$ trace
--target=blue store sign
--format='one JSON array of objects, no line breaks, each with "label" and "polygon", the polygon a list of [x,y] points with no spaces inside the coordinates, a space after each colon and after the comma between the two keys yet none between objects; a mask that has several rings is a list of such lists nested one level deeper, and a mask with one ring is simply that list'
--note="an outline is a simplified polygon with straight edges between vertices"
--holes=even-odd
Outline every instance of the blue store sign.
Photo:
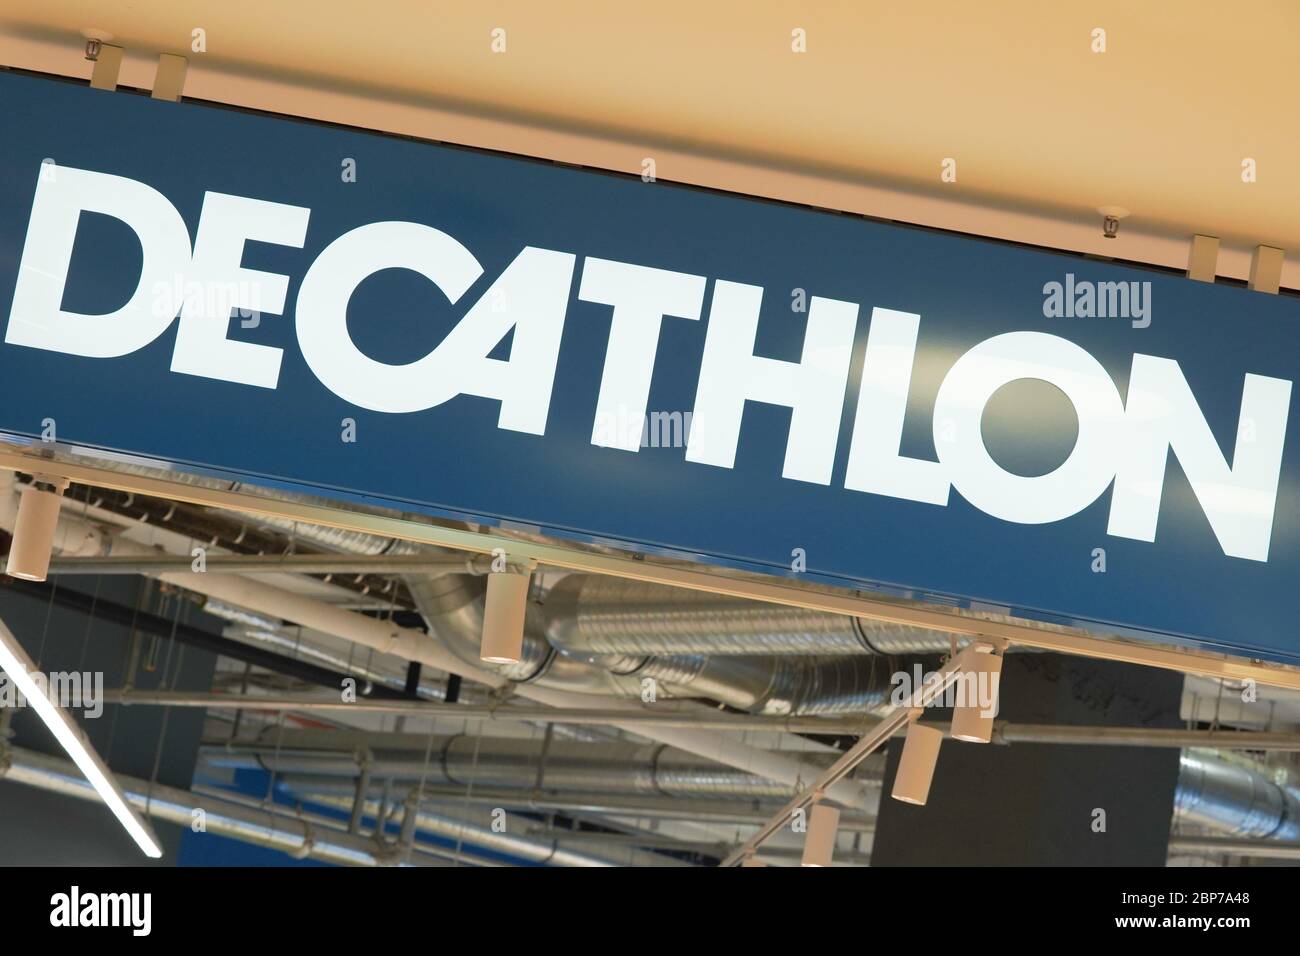
[{"label": "blue store sign", "polygon": [[29,441],[53,423],[59,440],[315,492],[510,525],[834,583],[989,604],[1291,661],[1300,660],[1287,594],[1300,578],[1300,527],[1290,388],[1299,367],[1295,300],[1095,261],[524,159],[7,75],[0,76],[0,382],[0,430]]}]

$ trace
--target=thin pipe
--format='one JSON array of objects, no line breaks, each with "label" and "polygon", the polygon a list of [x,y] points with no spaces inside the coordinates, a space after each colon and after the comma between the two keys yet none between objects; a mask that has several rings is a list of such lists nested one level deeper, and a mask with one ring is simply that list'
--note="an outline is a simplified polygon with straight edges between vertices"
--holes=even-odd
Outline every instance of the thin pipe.
[{"label": "thin pipe", "polygon": [[[214,795],[203,795],[201,801],[191,792],[116,774],[129,804],[153,817],[190,828],[201,810],[205,831],[298,855],[342,865],[385,866],[397,862],[372,841],[334,830],[336,823],[312,814],[288,816],[266,809],[254,809]],[[72,763],[16,747],[6,747],[0,757],[0,779],[92,802],[100,798]],[[447,865],[421,853],[412,855],[411,866]]]},{"label": "thin pipe", "polygon": [[834,735],[858,735],[875,723],[873,719],[832,717],[734,716],[699,707],[687,710],[671,704],[658,705],[642,714],[614,709],[549,708],[435,703],[420,701],[389,701],[361,700],[345,704],[336,696],[324,699],[295,695],[264,697],[237,697],[216,693],[169,692],[116,689],[104,693],[104,703],[231,710],[376,713],[435,718],[477,719],[512,722],[585,724],[590,725],[635,724],[716,729],[742,733],[762,730]]},{"label": "thin pipe", "polygon": [[[733,716],[701,709],[688,711],[667,703],[633,716],[622,710],[589,710],[570,708],[534,708],[430,703],[404,700],[342,702],[336,698],[315,699],[298,695],[246,698],[220,694],[110,690],[103,695],[106,703],[217,709],[318,712],[344,711],[513,722],[603,725],[622,723],[703,728],[737,732],[764,730],[833,735],[862,735],[879,722],[872,718],[770,716],[766,715]],[[1287,752],[1300,752],[1300,734],[1280,732],[1163,729],[1090,726],[997,723],[992,741],[1004,744],[1018,743],[1212,749]]]}]

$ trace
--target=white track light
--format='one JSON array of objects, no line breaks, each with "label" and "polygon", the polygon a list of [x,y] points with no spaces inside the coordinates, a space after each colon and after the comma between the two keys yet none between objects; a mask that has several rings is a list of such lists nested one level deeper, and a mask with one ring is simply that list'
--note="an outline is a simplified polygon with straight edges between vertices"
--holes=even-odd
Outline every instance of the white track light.
[{"label": "white track light", "polygon": [[517,663],[521,658],[528,592],[531,578],[530,574],[511,571],[491,572],[488,576],[480,656],[483,661],[495,663]]},{"label": "white track light", "polygon": [[30,706],[38,715],[143,852],[151,858],[161,858],[162,851],[156,835],[148,823],[131,808],[109,769],[90,745],[84,733],[69,715],[48,696],[43,686],[32,678],[35,666],[9,629],[0,621],[0,667],[14,684]]},{"label": "white track light", "polygon": [[998,696],[1003,657],[992,653],[977,652],[967,655],[968,664],[958,678],[961,697],[954,711],[950,734],[953,738],[969,742],[987,743],[991,741],[995,717],[998,709]]},{"label": "white track light", "polygon": [[912,804],[924,805],[927,800],[943,737],[942,731],[913,720],[908,728],[892,791],[893,798]]},{"label": "white track light", "polygon": [[817,803],[812,805],[809,817],[802,862],[803,867],[823,867],[831,865],[840,815],[838,809],[825,804]]},{"label": "white track light", "polygon": [[25,487],[22,491],[13,532],[11,548],[6,567],[6,574],[26,580],[44,581],[47,576],[55,532],[59,517],[62,494],[67,485],[66,480],[37,476],[32,484]]}]

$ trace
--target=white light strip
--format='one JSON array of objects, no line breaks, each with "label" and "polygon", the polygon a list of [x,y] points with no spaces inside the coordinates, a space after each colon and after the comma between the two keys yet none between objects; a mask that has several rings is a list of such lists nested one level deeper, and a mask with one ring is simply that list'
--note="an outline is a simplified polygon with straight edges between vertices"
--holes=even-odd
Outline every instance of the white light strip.
[{"label": "white light strip", "polygon": [[51,731],[70,757],[147,857],[157,859],[163,855],[156,833],[129,805],[107,766],[91,746],[85,734],[70,716],[50,699],[32,678],[35,666],[7,626],[0,620],[0,667]]}]

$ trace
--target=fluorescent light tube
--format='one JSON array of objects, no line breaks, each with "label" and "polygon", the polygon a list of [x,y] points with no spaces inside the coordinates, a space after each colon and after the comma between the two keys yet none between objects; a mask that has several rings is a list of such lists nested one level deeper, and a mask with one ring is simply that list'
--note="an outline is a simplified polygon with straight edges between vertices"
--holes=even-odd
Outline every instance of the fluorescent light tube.
[{"label": "fluorescent light tube", "polygon": [[35,666],[7,626],[0,620],[0,667],[14,683],[27,702],[48,727],[72,760],[144,853],[151,858],[161,858],[162,850],[156,835],[148,823],[130,807],[107,766],[92,747],[84,733],[67,712],[54,703],[31,677]]}]

